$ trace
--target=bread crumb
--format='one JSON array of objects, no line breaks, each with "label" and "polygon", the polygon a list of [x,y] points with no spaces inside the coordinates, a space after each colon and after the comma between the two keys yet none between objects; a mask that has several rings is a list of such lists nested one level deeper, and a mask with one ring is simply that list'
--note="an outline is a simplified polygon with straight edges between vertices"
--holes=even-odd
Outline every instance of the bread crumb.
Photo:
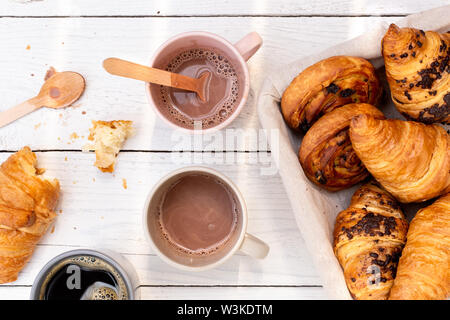
[{"label": "bread crumb", "polygon": [[41,126],[41,123],[36,123],[38,124],[34,125],[34,129],[36,130],[37,129]]},{"label": "bread crumb", "polygon": [[96,180],[95,178],[92,179],[94,183]]},{"label": "bread crumb", "polygon": [[31,46],[29,45],[27,45],[26,50],[30,50],[31,48]]},{"label": "bread crumb", "polygon": [[73,181],[73,184],[76,184],[77,182],[78,181]]},{"label": "bread crumb", "polygon": [[60,215],[63,211],[61,208],[59,211]]},{"label": "bread crumb", "polygon": [[53,225],[50,233],[52,233],[53,234],[55,230],[55,226]]},{"label": "bread crumb", "polygon": [[124,189],[127,189],[127,181],[124,177],[122,180],[122,185]]},{"label": "bread crumb", "polygon": [[68,159],[66,155],[64,159],[66,161],[68,161]]},{"label": "bread crumb", "polygon": [[76,132],[74,132],[70,135],[70,139],[78,139],[79,137]]},{"label": "bread crumb", "polygon": [[86,111],[82,111],[82,114],[85,115],[86,113]]},{"label": "bread crumb", "polygon": [[[132,126],[132,121],[119,120],[115,121],[92,121],[93,126],[90,130],[90,134],[87,139],[94,142],[94,148],[96,155],[96,160],[94,164],[97,167],[103,172],[113,172],[117,156],[125,141],[129,137],[134,134],[134,129]],[[86,150],[86,146],[82,148]]]}]

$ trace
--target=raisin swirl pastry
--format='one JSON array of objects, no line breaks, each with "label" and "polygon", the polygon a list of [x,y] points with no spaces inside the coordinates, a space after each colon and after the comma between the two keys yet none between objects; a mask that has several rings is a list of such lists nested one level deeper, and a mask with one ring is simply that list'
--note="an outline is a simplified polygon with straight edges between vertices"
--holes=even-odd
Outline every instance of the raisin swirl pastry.
[{"label": "raisin swirl pastry", "polygon": [[450,192],[450,137],[442,126],[437,124],[427,125],[415,121],[389,120],[376,119],[368,115],[362,114],[352,119],[350,126],[350,137],[353,148],[367,169],[378,182],[389,192],[401,202],[405,203],[425,201],[446,193]]},{"label": "raisin swirl pastry", "polygon": [[358,57],[342,56],[334,56],[319,62],[307,68],[298,75],[291,83],[283,94],[281,102],[281,109],[286,123],[293,129],[301,129],[306,132],[314,122],[324,114],[344,105],[351,103],[368,103],[374,105],[377,103],[382,91],[381,87],[373,66],[369,61]]},{"label": "raisin swirl pastry", "polygon": [[400,28],[392,23],[382,41],[382,54],[384,58],[387,78],[391,91],[392,98],[398,110],[408,119],[428,123],[438,122],[450,123],[450,33],[441,34],[433,31],[426,32],[412,28]]},{"label": "raisin swirl pastry", "polygon": [[302,167],[306,175],[313,183],[330,191],[335,191],[345,189],[365,179],[369,174],[354,151],[352,147],[349,135],[349,128],[351,119],[356,116],[362,114],[367,114],[379,119],[384,119],[383,113],[375,107],[369,104],[360,103],[358,104],[349,104],[334,110],[326,114],[317,121],[307,132],[302,142],[299,152],[299,159]]},{"label": "raisin swirl pastry", "polygon": [[398,263],[406,238],[408,224],[400,208],[393,197],[372,181],[359,188],[352,197],[350,206],[338,214],[335,225],[334,234],[334,251],[343,269],[348,289],[354,298],[360,300],[382,300],[387,299],[395,277]]}]

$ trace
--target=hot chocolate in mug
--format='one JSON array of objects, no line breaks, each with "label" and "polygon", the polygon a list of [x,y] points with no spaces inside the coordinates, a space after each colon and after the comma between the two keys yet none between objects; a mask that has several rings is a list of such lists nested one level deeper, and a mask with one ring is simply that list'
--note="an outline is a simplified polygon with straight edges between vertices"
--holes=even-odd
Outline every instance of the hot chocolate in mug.
[{"label": "hot chocolate in mug", "polygon": [[175,171],[166,176],[159,181],[147,197],[143,212],[143,221],[144,231],[154,250],[164,261],[183,270],[198,271],[214,268],[227,260],[238,250],[255,258],[263,259],[269,253],[269,246],[259,239],[247,233],[247,209],[243,197],[236,186],[227,177],[212,169],[204,167],[187,167]]},{"label": "hot chocolate in mug", "polygon": [[170,39],[161,46],[154,55],[149,66],[196,78],[207,72],[206,101],[203,101],[193,92],[146,83],[146,90],[149,102],[155,112],[161,116],[171,126],[191,133],[196,132],[207,133],[224,128],[234,120],[240,112],[247,101],[250,85],[250,81],[247,61],[262,46],[262,38],[255,32],[250,33],[234,44],[219,36],[208,32],[185,32]]}]

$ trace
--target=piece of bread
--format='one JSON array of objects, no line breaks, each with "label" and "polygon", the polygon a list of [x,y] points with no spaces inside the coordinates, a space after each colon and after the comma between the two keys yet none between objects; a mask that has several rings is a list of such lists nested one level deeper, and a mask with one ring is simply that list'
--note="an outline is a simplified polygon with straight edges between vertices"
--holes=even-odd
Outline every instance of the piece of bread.
[{"label": "piece of bread", "polygon": [[442,300],[448,298],[450,294],[450,193],[437,200],[429,206],[418,211],[411,223],[407,236],[407,241],[398,266],[397,275],[390,293],[389,299],[396,300]]},{"label": "piece of bread", "polygon": [[307,131],[313,123],[319,119],[322,115],[344,105],[352,103],[365,103],[376,105],[382,93],[382,88],[376,75],[373,65],[368,61],[359,57],[341,56],[334,56],[318,62],[302,71],[291,83],[283,94],[281,101],[281,107],[282,113],[286,122],[291,128]]},{"label": "piece of bread", "polygon": [[97,167],[103,172],[113,172],[117,156],[123,145],[126,139],[134,133],[134,130],[132,126],[132,121],[118,120],[114,121],[92,121],[93,126],[90,130],[89,140],[94,141],[94,145],[87,148],[94,149],[96,154],[96,160],[94,164]]},{"label": "piece of bread", "polygon": [[28,147],[24,148],[9,157],[0,167],[0,284],[15,281],[19,273],[31,257],[36,245],[45,233],[56,217],[55,209],[59,196],[60,187],[58,180],[48,180],[41,178],[38,174],[43,171],[36,168],[36,156]]},{"label": "piece of bread", "polygon": [[406,118],[427,123],[437,122],[450,123],[450,33],[440,33],[433,31],[424,31],[412,28],[400,28],[392,23],[382,41],[382,52],[385,64],[386,74],[391,91],[391,96],[397,108]]},{"label": "piece of bread", "polygon": [[413,121],[391,120],[380,120],[368,115],[362,114],[352,119],[350,126],[350,136],[353,148],[361,161],[376,180],[389,192],[401,202],[405,203],[425,201],[446,193],[450,192],[450,137],[442,126],[436,124],[428,125]]},{"label": "piece of bread", "polygon": [[395,278],[397,266],[402,249],[406,241],[408,223],[395,199],[373,181],[359,188],[352,197],[350,206],[337,215],[334,233],[334,251],[343,269],[347,286],[352,296],[359,300],[382,300],[387,299]]},{"label": "piece of bread", "polygon": [[375,107],[369,104],[361,103],[356,104],[349,104],[336,109],[322,116],[308,131],[303,138],[299,152],[299,159],[302,167],[308,179],[317,185],[330,191],[335,191],[348,188],[365,179],[369,174],[355,153],[352,147],[349,135],[349,128],[351,119],[360,114],[368,114],[380,119],[384,119],[383,113]]}]

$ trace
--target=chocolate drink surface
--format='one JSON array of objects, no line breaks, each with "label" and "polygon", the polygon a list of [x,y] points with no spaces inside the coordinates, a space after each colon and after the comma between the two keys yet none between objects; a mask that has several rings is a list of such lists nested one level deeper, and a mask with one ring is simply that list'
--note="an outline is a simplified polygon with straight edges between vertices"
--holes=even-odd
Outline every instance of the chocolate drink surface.
[{"label": "chocolate drink surface", "polygon": [[65,259],[57,264],[48,272],[40,290],[40,299],[47,300],[78,300],[82,299],[95,300],[115,300],[128,299],[128,295],[125,283],[120,273],[113,268],[109,263],[97,257],[91,256],[78,256]]},{"label": "chocolate drink surface", "polygon": [[164,236],[176,249],[189,254],[210,254],[219,250],[225,245],[232,235],[237,226],[238,207],[232,193],[222,182],[215,178],[204,174],[193,174],[181,178],[171,186],[165,195],[160,206],[159,215],[160,226]]},{"label": "chocolate drink surface", "polygon": [[203,129],[214,127],[224,121],[233,113],[240,101],[240,96],[238,80],[238,76],[232,64],[226,56],[215,50],[205,48],[201,49],[193,49],[181,52],[167,65],[166,70],[172,72],[181,74],[198,79],[205,72],[209,73],[207,84],[206,101],[201,101],[196,93],[169,87],[160,87],[160,96],[162,112],[167,114],[172,121],[185,128],[194,128],[194,120],[201,124]]}]

